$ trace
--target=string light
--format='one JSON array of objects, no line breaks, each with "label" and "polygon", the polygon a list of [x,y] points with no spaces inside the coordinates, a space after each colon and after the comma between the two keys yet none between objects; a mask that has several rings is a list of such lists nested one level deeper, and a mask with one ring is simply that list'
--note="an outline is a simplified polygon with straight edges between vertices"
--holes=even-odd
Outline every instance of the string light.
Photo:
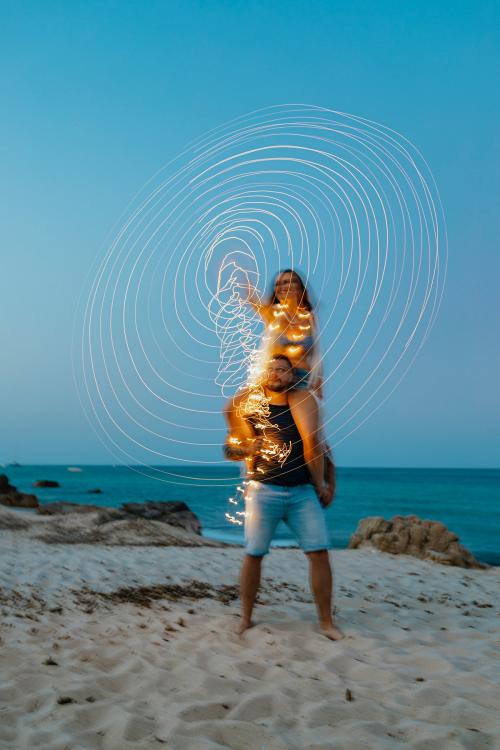
[{"label": "string light", "polygon": [[[220,305],[215,316],[217,322],[224,316],[224,330],[221,337],[221,362],[228,361],[224,349],[227,345],[227,337],[224,331],[231,330],[231,340],[238,335],[243,341],[248,361],[246,387],[247,393],[239,403],[236,411],[238,418],[247,419],[251,417],[254,428],[262,433],[264,442],[259,451],[259,458],[271,464],[284,464],[292,450],[292,443],[278,443],[272,440],[266,432],[278,428],[270,420],[271,413],[270,402],[263,385],[267,364],[269,360],[271,336],[263,335],[260,347],[249,333],[249,318],[247,313],[242,313],[248,300],[239,291],[249,287],[241,279],[248,278],[244,269],[238,267],[234,260],[229,263],[224,263],[219,271],[217,293],[209,306],[209,310],[214,310],[222,289],[229,295],[230,304]],[[228,499],[229,503],[236,506],[247,501],[247,493],[251,485],[247,480],[236,487],[235,496]],[[241,517],[245,517],[245,511],[235,511],[235,513],[226,512],[225,517],[230,523],[241,525]],[[279,303],[274,311],[274,318],[288,317],[286,311],[287,305]],[[222,282],[223,277],[222,270],[231,266],[230,277]],[[282,329],[279,322],[269,324],[268,330],[274,331]],[[241,441],[235,436],[230,436],[228,442],[232,445],[240,445]],[[266,474],[265,470],[260,465],[250,470],[257,474]],[[294,334],[294,340],[301,340],[304,334]],[[303,330],[309,330],[309,326],[305,326]],[[300,350],[300,345],[293,349]],[[224,312],[222,317],[221,306]]]},{"label": "string light", "polygon": [[[321,329],[313,328],[325,345],[321,350],[326,362],[324,425],[331,443],[338,447],[385,403],[411,366],[430,333],[440,307],[447,265],[446,225],[434,179],[421,153],[401,133],[363,117],[312,105],[292,104],[269,107],[240,117],[204,135],[163,168],[134,199],[119,231],[89,274],[78,314],[73,351],[75,379],[90,421],[119,464],[162,482],[228,487],[227,477],[193,477],[191,470],[170,469],[171,464],[218,465],[220,404],[214,396],[214,379],[226,396],[254,379],[259,370],[261,320],[247,304],[243,288],[247,280],[257,287],[278,268],[300,267],[324,306]],[[313,319],[306,309],[297,310],[297,325],[288,325],[286,304],[275,309],[272,323],[285,323],[281,331],[295,335]],[[267,331],[276,346],[279,329]]]}]

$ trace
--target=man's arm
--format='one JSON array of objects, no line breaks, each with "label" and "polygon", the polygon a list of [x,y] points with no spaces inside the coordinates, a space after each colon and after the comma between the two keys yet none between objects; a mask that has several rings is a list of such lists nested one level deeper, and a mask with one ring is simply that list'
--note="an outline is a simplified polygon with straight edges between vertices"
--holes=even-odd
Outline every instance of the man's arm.
[{"label": "man's arm", "polygon": [[319,435],[319,412],[316,398],[306,391],[297,390],[289,393],[289,404],[292,415],[303,443],[304,458],[307,465],[318,496],[321,501],[325,493],[324,470],[324,460],[322,447],[318,439]]},{"label": "man's arm", "polygon": [[325,443],[323,447],[324,451],[325,476],[325,480],[327,487],[327,491],[322,501],[323,507],[328,507],[333,501],[336,489],[336,469],[333,455],[329,446]]},{"label": "man's arm", "polygon": [[259,442],[262,438],[256,438],[254,431],[250,424],[241,416],[241,404],[248,396],[248,391],[244,390],[237,394],[227,402],[224,408],[224,414],[228,428],[228,433],[224,445],[224,456],[230,460],[240,461],[253,456],[260,446]]}]

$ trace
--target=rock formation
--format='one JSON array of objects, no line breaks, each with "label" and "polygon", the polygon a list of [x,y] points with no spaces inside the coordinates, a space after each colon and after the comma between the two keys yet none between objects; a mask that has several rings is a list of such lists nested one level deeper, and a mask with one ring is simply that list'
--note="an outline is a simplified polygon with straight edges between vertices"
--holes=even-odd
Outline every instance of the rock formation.
[{"label": "rock formation", "polygon": [[183,529],[189,533],[201,535],[201,523],[197,517],[183,501],[147,501],[143,503],[125,503],[119,508],[104,508],[99,506],[67,502],[59,502],[45,503],[39,507],[38,512],[42,515],[50,515],[74,513],[78,514],[96,512],[100,513],[96,522],[101,525],[113,521],[127,520],[131,521],[138,518],[165,523]]},{"label": "rock formation", "polygon": [[58,501],[54,502],[44,503],[38,507],[38,513],[42,515],[50,515],[74,513],[87,513],[96,512],[102,510],[99,506],[76,503],[67,501]]},{"label": "rock formation", "polygon": [[34,488],[35,487],[48,488],[56,488],[60,487],[60,485],[57,481],[51,480],[38,480],[33,483]]},{"label": "rock formation", "polygon": [[183,501],[147,501],[143,503],[126,503],[122,505],[120,510],[125,512],[128,516],[133,516],[167,523],[171,525],[180,527],[191,533],[197,534],[201,534],[201,523],[197,517]]},{"label": "rock formation", "polygon": [[7,476],[3,474],[0,474],[0,504],[5,506],[21,508],[34,508],[38,507],[38,501],[35,495],[18,492],[16,488],[10,484]]},{"label": "rock formation", "polygon": [[97,506],[65,502],[46,503],[40,506],[36,514],[21,517],[13,511],[0,510],[0,529],[15,529],[48,543],[75,544],[79,543],[92,544],[145,546],[228,546],[223,543],[210,540],[201,536],[201,523],[197,517],[184,502],[164,502],[157,501],[142,503],[126,503],[120,508],[101,508]]},{"label": "rock formation", "polygon": [[468,568],[481,568],[488,567],[481,563],[460,543],[457,535],[452,532],[441,522],[429,520],[423,520],[416,516],[396,516],[389,520],[379,517],[369,517],[361,520],[355,532],[349,542],[349,548],[369,547],[393,554],[405,554],[423,559],[427,559],[444,564]]}]

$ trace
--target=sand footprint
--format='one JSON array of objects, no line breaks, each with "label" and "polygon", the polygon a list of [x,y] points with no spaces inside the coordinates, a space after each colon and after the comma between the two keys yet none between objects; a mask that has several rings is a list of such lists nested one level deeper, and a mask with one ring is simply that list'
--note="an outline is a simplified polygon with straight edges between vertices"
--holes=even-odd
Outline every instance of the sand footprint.
[{"label": "sand footprint", "polygon": [[109,705],[97,705],[94,703],[85,703],[81,705],[72,706],[72,715],[65,723],[64,728],[74,733],[82,733],[92,727],[94,734],[100,729],[104,729],[109,725],[111,711]]},{"label": "sand footprint", "polygon": [[225,717],[231,707],[230,704],[222,702],[203,702],[190,706],[179,713],[179,718],[184,721],[190,722],[194,722],[213,719],[220,719]]},{"label": "sand footprint", "polygon": [[327,701],[314,708],[310,713],[307,725],[312,728],[324,726],[330,726],[334,727],[346,721],[352,721],[357,712],[352,703],[346,702],[343,704],[339,702],[335,703]]},{"label": "sand footprint", "polygon": [[189,737],[185,735],[176,735],[173,737],[169,737],[168,744],[169,750],[221,750],[221,746],[220,743],[212,740],[207,737],[203,737],[203,744],[200,744],[200,737]]},{"label": "sand footprint", "polygon": [[324,665],[327,670],[334,673],[339,675],[348,673],[352,667],[353,661],[353,656],[344,654],[340,654],[330,658],[325,661]]},{"label": "sand footprint", "polygon": [[135,715],[130,717],[127,723],[124,734],[124,738],[127,742],[136,743],[149,737],[152,739],[157,729],[157,722],[152,718],[141,715]]},{"label": "sand footprint", "polygon": [[[188,730],[184,727],[182,731],[169,737],[169,742],[178,750],[185,750],[188,746],[187,737],[197,736],[198,741],[202,736],[207,748],[214,746],[210,740],[220,743],[214,747],[222,747],[234,750],[289,750],[289,746],[270,728],[269,729],[254,723],[227,719],[219,720],[208,722],[202,722],[195,724]],[[206,750],[204,744],[191,744],[192,750]]]},{"label": "sand footprint", "polygon": [[219,725],[215,735],[215,739],[231,748],[231,750],[254,750],[264,748],[267,750],[288,750],[288,744],[278,736],[275,736],[272,731],[258,725],[241,721],[229,721],[229,720]]},{"label": "sand footprint", "polygon": [[[13,684],[5,683],[0,686],[0,704],[6,705],[9,703],[14,705],[17,700],[18,696],[20,696],[21,692],[17,686]],[[9,678],[14,680],[14,674]]]},{"label": "sand footprint", "polygon": [[103,676],[98,678],[95,683],[97,691],[107,694],[115,695],[118,693],[134,692],[138,681],[137,673],[128,673],[128,671],[121,671],[117,673]]},{"label": "sand footprint", "polygon": [[258,680],[262,679],[267,671],[267,667],[251,662],[241,662],[235,665],[239,673],[245,676],[253,678]]},{"label": "sand footprint", "polygon": [[107,727],[102,729],[101,750],[116,750],[116,748],[125,748],[125,743],[124,736],[130,717],[130,713],[124,709],[118,704],[114,704],[110,710],[109,717],[109,723]]},{"label": "sand footprint", "polygon": [[230,718],[250,722],[269,717],[273,715],[274,699],[273,694],[267,694],[251,695],[247,697],[231,711]]},{"label": "sand footprint", "polygon": [[414,705],[421,707],[431,706],[434,707],[447,705],[450,699],[450,695],[447,691],[431,686],[426,686],[416,691],[416,696],[414,700]]}]

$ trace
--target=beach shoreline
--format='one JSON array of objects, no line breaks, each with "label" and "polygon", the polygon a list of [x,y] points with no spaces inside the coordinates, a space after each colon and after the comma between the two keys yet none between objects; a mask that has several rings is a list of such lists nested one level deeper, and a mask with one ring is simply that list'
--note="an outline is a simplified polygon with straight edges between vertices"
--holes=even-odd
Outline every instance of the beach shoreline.
[{"label": "beach shoreline", "polygon": [[500,700],[497,655],[499,569],[469,570],[364,549],[333,551],[336,617],[346,637],[336,644],[319,635],[308,583],[306,558],[298,549],[274,549],[264,563],[263,586],[255,614],[256,625],[241,638],[233,634],[238,621],[237,583],[242,550],[234,547],[143,547],[47,544],[13,530],[0,531],[1,651],[2,747],[21,748],[126,750],[162,747],[183,750],[220,747],[236,750],[314,750],[409,747],[418,750],[499,748],[500,728],[496,710]]}]

